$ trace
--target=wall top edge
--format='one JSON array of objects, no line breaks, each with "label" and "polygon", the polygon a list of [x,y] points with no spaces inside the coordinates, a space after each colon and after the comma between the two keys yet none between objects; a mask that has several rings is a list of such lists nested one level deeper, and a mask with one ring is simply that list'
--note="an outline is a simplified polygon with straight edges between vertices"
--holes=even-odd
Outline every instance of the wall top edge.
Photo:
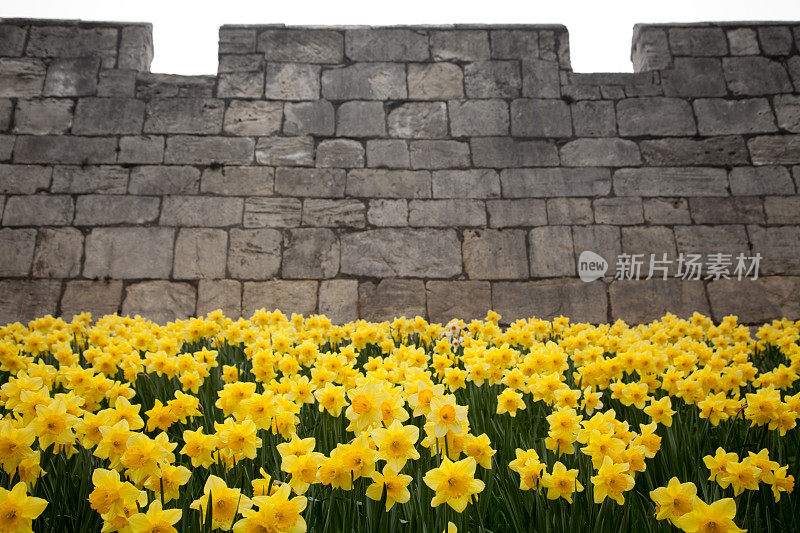
[{"label": "wall top edge", "polygon": [[219,29],[260,29],[267,30],[271,29],[322,30],[357,30],[364,29],[379,30],[394,29],[427,30],[446,30],[471,29],[494,30],[520,29],[525,30],[548,30],[566,32],[567,28],[562,24],[487,24],[473,23],[451,24],[410,24],[388,25],[291,25],[277,23],[273,24],[222,24]]},{"label": "wall top edge", "polygon": [[106,21],[86,21],[78,19],[50,19],[28,18],[4,18],[0,17],[0,24],[8,24],[20,26],[25,25],[50,26],[76,26],[84,28],[103,27],[113,26],[114,27],[142,27],[152,30],[154,24],[147,22]]}]

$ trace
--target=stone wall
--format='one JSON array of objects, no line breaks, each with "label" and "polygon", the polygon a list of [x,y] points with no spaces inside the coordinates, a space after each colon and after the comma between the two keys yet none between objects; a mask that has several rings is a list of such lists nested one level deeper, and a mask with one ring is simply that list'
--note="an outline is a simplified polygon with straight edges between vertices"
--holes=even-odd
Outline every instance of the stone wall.
[{"label": "stone wall", "polygon": [[[224,26],[220,30],[218,75],[180,76],[149,73],[153,51],[150,25],[9,19],[0,21],[0,244],[0,322],[81,311],[139,313],[161,321],[221,308],[232,317],[263,307],[303,313],[326,312],[334,321],[424,315],[435,321],[482,316],[492,307],[510,321],[523,316],[553,317],[562,314],[581,321],[649,321],[669,311],[685,316],[696,310],[717,318],[733,312],[748,324],[783,316],[800,319],[800,23],[641,25],[633,29],[633,74],[579,74],[570,69],[568,33],[563,26],[332,27]],[[667,254],[673,259],[692,252],[761,255],[759,280],[699,279],[613,280],[619,254]],[[577,258],[584,249],[599,253],[610,265],[604,278],[587,283],[578,279]]]}]

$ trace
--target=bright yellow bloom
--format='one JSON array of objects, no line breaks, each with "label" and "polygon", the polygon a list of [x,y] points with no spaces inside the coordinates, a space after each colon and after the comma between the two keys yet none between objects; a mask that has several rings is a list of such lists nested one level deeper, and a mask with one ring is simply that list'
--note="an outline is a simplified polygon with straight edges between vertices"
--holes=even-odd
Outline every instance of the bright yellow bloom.
[{"label": "bright yellow bloom", "polygon": [[429,423],[432,423],[432,433],[438,438],[444,437],[448,432],[456,434],[462,432],[462,425],[467,419],[468,407],[457,405],[455,396],[451,395],[446,395],[442,397],[434,397],[430,403],[430,410],[427,419]]},{"label": "bright yellow bloom", "polygon": [[736,505],[733,499],[727,498],[719,500],[709,505],[695,496],[693,504],[693,510],[686,514],[676,521],[676,525],[688,533],[744,533],[745,530],[738,528],[733,521],[736,513]]},{"label": "bright yellow bloom", "polygon": [[633,476],[627,474],[630,466],[626,463],[614,463],[610,457],[606,456],[596,475],[591,477],[593,485],[593,495],[595,503],[600,503],[607,497],[612,498],[618,505],[623,505],[625,500],[623,493],[633,488],[635,482]]},{"label": "bright yellow bloom", "polygon": [[677,412],[672,409],[671,396],[666,396],[659,400],[651,398],[650,405],[645,408],[644,412],[651,417],[652,422],[668,427],[672,427],[672,416]]},{"label": "bright yellow bloom", "polygon": [[672,477],[669,481],[667,487],[660,487],[650,492],[650,497],[657,505],[656,519],[661,520],[667,519],[674,522],[677,519],[692,511],[694,499],[696,497],[697,489],[693,482],[681,483],[677,477]]},{"label": "bright yellow bloom", "polygon": [[72,428],[78,423],[78,418],[68,413],[66,404],[61,400],[53,400],[47,405],[36,405],[36,415],[31,424],[39,440],[39,445],[42,450],[46,450],[52,444],[59,446],[72,444],[75,440],[75,435]]},{"label": "bright yellow bloom", "polygon": [[199,520],[204,521],[206,516],[209,502],[211,498],[211,525],[212,529],[230,530],[236,515],[241,514],[252,507],[253,501],[242,493],[238,488],[229,488],[221,478],[211,474],[204,485],[204,492],[202,496],[191,503],[190,507],[199,511],[201,516]]},{"label": "bright yellow bloom", "polygon": [[480,480],[474,478],[476,467],[476,461],[471,457],[455,462],[450,461],[446,456],[439,467],[428,471],[424,477],[424,481],[428,487],[436,492],[431,502],[432,507],[436,507],[442,503],[446,503],[459,513],[463,512],[473,495],[480,493],[486,485]]},{"label": "bright yellow bloom", "polygon": [[0,488],[0,531],[18,533],[30,533],[32,529],[32,523],[44,510],[48,505],[47,501],[41,498],[32,497],[27,495],[27,488],[24,482],[18,482],[10,491],[4,488]]},{"label": "bright yellow bloom", "polygon": [[385,504],[388,512],[395,503],[405,503],[409,501],[410,497],[410,493],[407,487],[413,478],[409,475],[399,474],[397,471],[387,464],[384,468],[382,473],[374,472],[371,475],[373,482],[366,490],[366,496],[379,502],[385,493]]},{"label": "bright yellow bloom", "polygon": [[132,533],[175,533],[178,531],[172,526],[181,518],[182,512],[180,509],[163,509],[160,499],[155,499],[150,505],[146,513],[138,513],[129,519]]},{"label": "bright yellow bloom", "polygon": [[415,445],[419,438],[419,429],[415,426],[404,426],[397,420],[394,421],[387,429],[379,428],[372,430],[372,436],[378,448],[377,459],[386,461],[386,465],[396,472],[400,471],[406,463],[407,460],[415,460],[420,458],[419,452],[416,450]]},{"label": "bright yellow bloom", "polygon": [[578,473],[578,469],[573,469],[567,470],[562,463],[557,461],[554,465],[552,474],[546,473],[542,476],[542,486],[548,489],[547,494],[548,499],[555,499],[562,497],[572,504],[572,497],[573,493],[583,491],[584,487],[577,479]]},{"label": "bright yellow bloom", "polygon": [[516,417],[517,410],[524,410],[526,407],[525,403],[522,398],[522,393],[516,391],[510,388],[506,388],[497,398],[497,408],[496,413],[498,414],[509,413],[512,417]]}]

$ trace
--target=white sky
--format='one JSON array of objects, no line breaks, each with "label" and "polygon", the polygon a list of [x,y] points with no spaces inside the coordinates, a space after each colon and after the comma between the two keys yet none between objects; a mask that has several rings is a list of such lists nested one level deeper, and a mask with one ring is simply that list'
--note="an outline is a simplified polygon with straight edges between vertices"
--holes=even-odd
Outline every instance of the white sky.
[{"label": "white sky", "polygon": [[216,74],[218,27],[225,24],[364,25],[481,23],[485,24],[522,23],[528,24],[557,23],[566,25],[569,31],[573,70],[580,72],[631,72],[632,68],[629,58],[633,24],[640,22],[684,22],[748,20],[800,21],[800,0],[641,0],[637,1],[519,0],[448,1],[428,0],[383,0],[361,1],[333,0],[265,0],[259,1],[225,0],[206,1],[140,0],[0,0],[0,17],[15,17],[148,22],[153,23],[155,55],[151,71],[178,74]]}]

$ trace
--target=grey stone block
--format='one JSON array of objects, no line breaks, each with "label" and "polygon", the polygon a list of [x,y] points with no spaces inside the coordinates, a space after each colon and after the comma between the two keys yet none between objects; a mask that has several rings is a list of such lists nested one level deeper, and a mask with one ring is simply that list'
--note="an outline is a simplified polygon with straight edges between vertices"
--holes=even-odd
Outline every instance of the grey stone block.
[{"label": "grey stone block", "polygon": [[666,68],[671,64],[672,56],[670,51],[666,32],[664,29],[646,25],[638,24],[634,26],[633,35],[633,42],[631,58],[635,72],[662,70]]},{"label": "grey stone block", "polygon": [[181,133],[204,134],[215,134],[220,132],[222,128],[224,105],[224,101],[213,99],[187,98],[157,98],[149,101],[147,105],[147,118],[144,125],[144,133]]},{"label": "grey stone block", "polygon": [[337,112],[337,123],[336,132],[337,136],[362,137],[367,137],[384,136],[386,133],[385,115],[382,102],[351,101],[343,103],[339,108]]},{"label": "grey stone block", "polygon": [[277,309],[288,315],[294,314],[309,315],[315,312],[317,305],[317,281],[278,281],[252,282],[244,282],[242,305],[242,316],[252,316],[255,310],[263,308],[273,310]]},{"label": "grey stone block", "polygon": [[50,191],[54,193],[83,194],[126,194],[128,185],[128,169],[116,166],[109,166],[103,165],[82,167],[76,166],[56,166],[53,172],[53,180]]},{"label": "grey stone block", "polygon": [[117,135],[138,134],[142,133],[142,126],[144,118],[145,106],[144,102],[131,98],[83,98],[79,100],[75,112],[75,117],[71,132],[78,135]]},{"label": "grey stone block", "polygon": [[431,198],[431,172],[423,171],[397,170],[369,169],[359,169],[348,172],[346,196],[361,197],[396,198]]},{"label": "grey stone block", "polygon": [[448,278],[461,274],[461,246],[455,230],[411,229],[376,229],[341,235],[341,274],[374,277],[387,277],[392,276],[430,278]]},{"label": "grey stone block", "polygon": [[501,172],[501,183],[504,197],[511,198],[549,197],[566,196],[596,196],[607,195],[611,188],[611,178],[609,169],[593,168],[578,169],[560,168],[527,168],[523,169],[508,169]]},{"label": "grey stone block", "polygon": [[670,28],[668,33],[671,50],[674,55],[699,56],[722,56],[727,54],[728,47],[724,32],[720,27],[697,27],[695,28]]},{"label": "grey stone block", "polygon": [[327,30],[295,29],[282,28],[263,31],[258,35],[257,50],[263,52],[267,61],[284,62],[289,61],[315,63],[341,63],[343,59],[343,37],[340,32]]},{"label": "grey stone block", "polygon": [[[708,295],[714,320],[720,322],[726,316],[732,315],[737,317],[740,324],[763,324],[772,320],[784,317],[778,299],[768,292],[763,278],[758,280],[721,279],[713,281],[708,284]],[[783,288],[788,288],[795,280],[789,278]]]},{"label": "grey stone block", "polygon": [[410,142],[410,155],[411,167],[415,169],[433,169],[456,168],[465,168],[470,166],[470,151],[468,143],[448,140],[420,140]]},{"label": "grey stone block", "polygon": [[698,99],[693,103],[698,123],[698,130],[701,135],[740,134],[770,132],[777,131],[774,117],[767,100],[763,98],[754,98],[739,100],[711,99]]},{"label": "grey stone block", "polygon": [[196,294],[195,288],[188,283],[155,280],[136,283],[128,286],[122,305],[122,315],[140,315],[162,326],[169,322],[185,319],[195,314]]},{"label": "grey stone block", "polygon": [[265,93],[265,81],[263,71],[250,71],[248,72],[224,72],[219,74],[216,95],[219,98],[246,98],[255,99],[262,98]]},{"label": "grey stone block", "polygon": [[409,225],[413,227],[486,227],[486,211],[483,201],[460,199],[441,199],[439,200],[410,200],[409,205]]},{"label": "grey stone block", "polygon": [[151,228],[140,228],[120,227],[118,228],[96,228],[89,233],[85,241],[85,260],[83,268],[83,276],[90,279],[133,279],[150,278],[163,279],[169,277],[172,269],[174,228],[155,227]]},{"label": "grey stone block", "polygon": [[764,198],[764,210],[766,214],[766,222],[769,224],[800,224],[800,196],[778,196],[776,197],[768,197]]},{"label": "grey stone block", "polygon": [[735,254],[741,252],[747,254],[749,250],[748,237],[744,225],[707,225],[675,226],[674,230],[678,253],[696,253],[705,254],[724,253]]},{"label": "grey stone block", "polygon": [[326,197],[331,198],[344,196],[345,186],[345,171],[341,169],[288,168],[281,167],[276,170],[275,185],[275,192],[280,195],[306,197]]},{"label": "grey stone block", "polygon": [[522,96],[534,98],[561,98],[561,85],[559,73],[559,66],[556,61],[552,61],[532,59],[522,60]]},{"label": "grey stone block", "polygon": [[566,226],[544,226],[530,230],[529,237],[530,277],[537,278],[574,276],[576,271],[573,244],[570,227]]},{"label": "grey stone block", "polygon": [[392,63],[357,63],[350,66],[332,69],[326,69],[322,74],[322,96],[330,100],[382,100],[403,99],[407,98],[407,91],[405,71],[404,65]]},{"label": "grey stone block", "polygon": [[366,143],[366,152],[367,166],[372,167],[401,168],[410,168],[410,156],[407,141],[394,139],[380,140],[375,140],[368,140]]},{"label": "grey stone block", "polygon": [[660,136],[695,135],[696,129],[691,107],[687,101],[682,99],[661,97],[651,98],[633,98],[622,100],[617,104],[617,113],[619,132],[621,136]]},{"label": "grey stone block", "polygon": [[520,227],[523,226],[541,226],[547,224],[547,214],[544,200],[532,199],[516,199],[514,200],[488,200],[486,203],[489,221],[489,227],[494,228]]},{"label": "grey stone block", "polygon": [[688,199],[693,221],[698,224],[719,224],[764,223],[764,212],[761,199],[747,196],[716,198],[700,197]]},{"label": "grey stone block", "polygon": [[335,115],[333,105],[325,100],[308,102],[285,102],[284,107],[284,114],[283,133],[287,135],[321,135],[330,136],[334,134],[335,128]]},{"label": "grey stone block", "polygon": [[19,100],[14,114],[14,125],[13,132],[20,134],[65,134],[72,125],[73,111],[73,101],[63,99],[37,99],[35,100]]},{"label": "grey stone block", "polygon": [[364,167],[365,161],[365,151],[363,145],[358,141],[350,139],[329,139],[323,141],[318,145],[316,155],[316,163],[318,167],[349,168],[355,168]]},{"label": "grey stone block", "polygon": [[387,120],[389,136],[394,137],[420,139],[443,138],[448,135],[448,129],[446,107],[444,102],[429,102],[419,103],[414,102],[402,104],[391,111],[388,115]]},{"label": "grey stone block", "polygon": [[159,223],[164,226],[223,227],[240,225],[242,222],[244,202],[242,198],[226,197],[194,196],[168,196],[164,198]]},{"label": "grey stone block", "polygon": [[593,101],[589,100],[575,103],[571,107],[571,113],[575,135],[581,137],[606,137],[616,135],[616,119],[613,101]]},{"label": "grey stone block", "polygon": [[430,281],[425,284],[428,319],[431,323],[445,324],[451,320],[456,318],[467,321],[475,319],[483,319],[491,308],[491,284],[487,281]]},{"label": "grey stone block", "polygon": [[573,167],[590,167],[605,166],[609,167],[636,166],[641,164],[641,156],[636,143],[625,139],[609,138],[594,138],[590,139],[579,139],[566,143],[561,149],[561,161],[564,166]]},{"label": "grey stone block", "polygon": [[594,221],[594,217],[591,205],[591,200],[587,198],[551,198],[546,200],[547,208],[547,223],[553,225],[586,224],[590,224]]},{"label": "grey stone block", "polygon": [[664,167],[660,168],[623,169],[615,170],[613,180],[615,193],[619,196],[652,196],[659,197],[682,196],[728,196],[728,182],[725,170],[705,167]]},{"label": "grey stone block", "polygon": [[163,162],[165,141],[163,136],[132,136],[128,137],[120,137],[119,144],[118,163],[133,163],[138,164],[155,163],[159,163]]},{"label": "grey stone block", "polygon": [[269,167],[226,166],[216,169],[209,168],[203,170],[200,182],[200,192],[229,196],[272,196],[274,188],[274,169]]},{"label": "grey stone block", "polygon": [[644,217],[646,222],[652,224],[690,224],[691,222],[687,200],[682,198],[645,198],[643,201]]},{"label": "grey stone block", "polygon": [[426,31],[408,29],[392,28],[359,28],[345,31],[345,53],[350,60],[357,61],[424,61],[429,59],[428,35]]},{"label": "grey stone block", "polygon": [[431,54],[435,61],[475,61],[488,60],[490,56],[490,50],[488,34],[485,30],[465,30],[439,31],[432,31],[430,37]]},{"label": "grey stone block", "polygon": [[6,98],[2,98],[0,101],[0,131],[8,131],[11,125],[12,121],[12,112],[14,105],[11,99]]},{"label": "grey stone block", "polygon": [[731,55],[737,56],[748,55],[758,55],[760,51],[757,39],[756,31],[750,28],[738,28],[727,31],[727,37],[729,42]]},{"label": "grey stone block", "polygon": [[62,136],[18,136],[14,148],[14,161],[18,163],[69,164],[90,164],[115,163],[117,143],[116,138],[101,138]]},{"label": "grey stone block", "polygon": [[70,320],[75,316],[87,312],[91,313],[93,319],[97,319],[105,315],[119,312],[122,301],[123,281],[96,281],[74,280],[67,282],[60,303],[61,316],[66,320]]},{"label": "grey stone block", "polygon": [[73,278],[79,276],[81,269],[81,260],[83,253],[83,236],[80,231],[74,228],[67,227],[63,228],[41,228],[38,235],[36,249],[34,254],[31,274],[35,277],[50,278]]},{"label": "grey stone block", "polygon": [[370,282],[360,283],[358,290],[358,302],[361,318],[370,321],[387,321],[399,316],[413,317],[426,315],[425,286],[423,280],[383,279],[377,284]]},{"label": "grey stone block", "polygon": [[551,320],[559,316],[569,317],[572,322],[586,322],[596,324],[608,322],[608,304],[605,284],[601,281],[586,283],[576,279],[553,279],[529,282],[500,282],[492,284],[492,308],[502,316],[504,321],[512,322],[516,320],[534,317],[545,320]]},{"label": "grey stone block", "polygon": [[215,136],[203,137],[178,135],[167,137],[164,163],[171,164],[209,164],[213,163],[228,164],[250,164],[253,160],[255,141],[250,138],[220,137]]},{"label": "grey stone block", "polygon": [[53,171],[51,167],[46,166],[24,165],[10,165],[0,164],[0,193],[5,194],[31,194],[49,187]]},{"label": "grey stone block", "polygon": [[250,279],[259,280],[270,279],[278,274],[281,263],[281,250],[282,236],[279,231],[270,229],[231,229],[229,233],[229,247],[227,261],[228,272],[231,277],[238,279]]},{"label": "grey stone block", "polygon": [[36,229],[12,229],[4,228],[0,230],[0,244],[5,252],[6,258],[0,264],[0,275],[7,277],[21,277],[28,276],[31,270],[32,262],[36,243],[37,233]]},{"label": "grey stone block", "polygon": [[701,140],[676,138],[641,141],[640,146],[642,155],[646,164],[653,166],[698,165],[719,166],[743,165],[748,163],[748,153],[743,138],[738,136],[730,136],[726,137],[715,137]]},{"label": "grey stone block", "polygon": [[522,29],[511,29],[505,30],[501,29],[499,30],[492,30],[490,34],[492,49],[492,58],[497,59],[530,59],[539,57],[539,34],[536,30]]},{"label": "grey stone block", "polygon": [[765,275],[774,274],[789,274],[796,275],[800,274],[800,257],[797,252],[800,247],[800,228],[796,226],[762,227],[758,226],[748,226],[747,229],[752,247],[752,254],[744,254],[749,255],[761,254],[760,273]]},{"label": "grey stone block", "polygon": [[5,324],[18,321],[24,323],[49,314],[55,316],[61,289],[61,281],[57,280],[0,280],[0,323]]},{"label": "grey stone block", "polygon": [[141,25],[133,26],[129,25],[121,28],[121,35],[119,45],[119,51],[117,61],[117,68],[124,69],[131,69],[139,71],[149,71],[154,53],[153,44],[152,29],[152,25]]},{"label": "grey stone block", "polygon": [[245,199],[243,225],[246,228],[277,227],[294,227],[300,225],[301,219],[301,200],[294,198],[257,198],[251,197]]},{"label": "grey stone block", "polygon": [[150,73],[146,72],[138,72],[136,79],[136,97],[142,99],[176,97],[185,98],[214,98],[214,91],[217,84],[217,76],[212,75],[200,76],[196,75],[192,76]]},{"label": "grey stone block", "polygon": [[24,196],[13,196],[8,198],[4,209],[2,222],[4,226],[64,226],[72,223],[74,212],[73,200],[70,196],[62,195],[28,195]]},{"label": "grey stone block", "polygon": [[559,158],[557,149],[554,142],[549,140],[541,140],[527,141],[517,140],[510,137],[479,137],[470,140],[473,164],[477,167],[506,168],[517,167],[536,167],[555,166],[559,165]]},{"label": "grey stone block", "polygon": [[723,59],[723,67],[729,90],[735,95],[763,95],[792,92],[792,85],[784,67],[780,62],[764,57],[732,57]]},{"label": "grey stone block", "polygon": [[792,35],[790,29],[785,26],[762,26],[758,28],[758,37],[761,44],[761,49],[766,55],[773,56],[781,56],[790,55],[792,48]]},{"label": "grey stone block", "polygon": [[135,96],[136,70],[101,69],[99,75],[97,87],[97,97],[124,97],[131,98]]},{"label": "grey stone block", "polygon": [[609,264],[609,268],[617,264],[617,258],[621,252],[621,235],[619,227],[606,225],[591,225],[589,226],[572,226],[572,232],[574,251],[574,257],[579,257],[583,251],[591,251],[603,257]]},{"label": "grey stone block", "polygon": [[350,227],[361,228],[365,227],[366,209],[364,203],[358,200],[349,199],[339,200],[315,199],[307,199],[303,202],[302,217],[302,224],[306,226],[327,227]]},{"label": "grey stone block", "polygon": [[468,98],[514,98],[520,96],[522,84],[519,61],[479,61],[473,63],[469,63],[464,66],[464,79],[465,91]]},{"label": "grey stone block", "polygon": [[99,226],[123,224],[138,225],[155,222],[159,215],[160,199],[156,197],[149,197],[109,194],[90,194],[77,197],[75,218],[73,224],[77,226]]},{"label": "grey stone block", "polygon": [[[664,279],[664,271],[657,268],[661,266],[668,266],[667,277],[673,276],[677,271],[677,250],[674,235],[671,228],[660,226],[641,226],[637,227],[621,227],[621,234],[622,252],[629,255],[641,254],[643,262],[640,273],[641,278],[657,278]],[[665,254],[668,261],[673,261],[672,265],[658,265],[655,261],[663,261]]]},{"label": "grey stone block", "polygon": [[198,281],[197,296],[197,302],[196,313],[198,317],[218,309],[222,310],[225,316],[235,319],[241,316],[242,292],[241,282],[234,280],[222,279],[218,280],[202,279]]},{"label": "grey stone block", "polygon": [[342,324],[354,321],[358,318],[358,280],[352,280],[338,279],[336,280],[327,280],[321,281],[319,289],[318,300],[319,313],[328,317],[333,324]]},{"label": "grey stone block", "polygon": [[800,163],[800,135],[775,135],[771,136],[760,136],[752,138],[747,141],[748,148],[751,156],[751,160],[754,165],[787,164],[795,164]]},{"label": "grey stone block", "polygon": [[27,98],[41,96],[43,92],[46,70],[45,64],[40,59],[26,58],[0,58],[0,97],[12,97]]},{"label": "grey stone block", "polygon": [[146,195],[187,194],[199,192],[200,170],[190,166],[151,166],[139,166],[132,168],[128,190],[129,194]]},{"label": "grey stone block", "polygon": [[447,105],[450,121],[451,135],[455,137],[470,136],[484,136],[507,135],[509,131],[509,113],[508,104],[502,100],[450,100]]},{"label": "grey stone block", "polygon": [[47,96],[69,97],[84,96],[90,96],[96,94],[98,74],[100,66],[100,59],[96,57],[85,57],[81,58],[55,59],[48,66],[44,84],[43,94]]},{"label": "grey stone block", "polygon": [[283,115],[283,105],[279,102],[235,100],[230,103],[225,111],[223,126],[225,132],[237,135],[250,136],[272,135],[280,132]]},{"label": "grey stone block", "polygon": [[452,63],[410,63],[408,67],[407,81],[408,85],[408,98],[414,100],[444,100],[462,98],[464,94],[463,73],[460,66]]},{"label": "grey stone block", "polygon": [[25,28],[16,25],[8,24],[2,24],[0,27],[0,56],[11,57],[17,57],[22,55],[24,48],[27,33]]},{"label": "grey stone block", "polygon": [[665,96],[700,97],[724,96],[728,93],[720,59],[714,58],[685,58],[679,57],[674,59],[673,68],[660,73]]},{"label": "grey stone block", "polygon": [[704,289],[702,281],[690,281],[678,279],[653,279],[649,280],[617,280],[611,283],[609,290],[612,318],[621,319],[631,324],[644,324],[661,318],[668,312],[683,318],[689,318],[695,311],[708,316],[710,310]]},{"label": "grey stone block", "polygon": [[265,137],[259,138],[255,148],[255,153],[256,161],[260,164],[276,166],[313,166],[315,157],[314,152],[314,141],[312,137],[308,136],[306,137]]},{"label": "grey stone block", "polygon": [[464,232],[463,243],[463,254],[464,270],[470,279],[523,279],[528,277],[528,264],[525,239],[525,232],[521,230],[469,230]]},{"label": "grey stone block", "polygon": [[223,230],[200,228],[180,228],[175,243],[173,270],[173,277],[177,279],[205,279],[224,278],[226,274],[226,261],[228,241],[228,234]]},{"label": "grey stone block", "polygon": [[432,190],[434,198],[492,198],[500,196],[500,184],[499,177],[496,171],[488,169],[478,170],[454,170],[434,171],[432,177]]},{"label": "grey stone block", "polygon": [[28,56],[54,58],[65,57],[69,58],[95,56],[101,57],[105,68],[114,68],[116,59],[119,34],[117,28],[107,27],[81,27],[74,25],[33,25],[30,29],[26,52]]},{"label": "grey stone block", "polygon": [[522,99],[511,102],[511,131],[513,136],[536,137],[572,137],[572,126],[569,106],[563,100],[547,99]]},{"label": "grey stone block", "polygon": [[777,95],[774,100],[775,111],[777,118],[777,122],[779,127],[793,133],[800,133],[800,96],[796,95]]},{"label": "grey stone block", "polygon": [[369,200],[369,209],[367,213],[367,218],[369,223],[375,226],[382,227],[395,227],[408,225],[408,213],[407,200],[377,199]]},{"label": "grey stone block", "polygon": [[265,97],[269,99],[294,101],[319,99],[320,93],[320,67],[316,65],[293,63],[268,63],[266,73]]},{"label": "grey stone block", "polygon": [[642,202],[641,198],[623,197],[613,197],[609,198],[596,198],[593,203],[595,223],[601,224],[626,225],[636,224],[640,224],[644,222]]},{"label": "grey stone block", "polygon": [[10,135],[0,135],[0,161],[7,162],[11,160],[15,141],[15,137]]},{"label": "grey stone block", "polygon": [[289,230],[284,240],[283,253],[283,259],[281,273],[282,277],[288,279],[322,279],[335,277],[339,271],[340,249],[339,240],[332,230],[324,228],[301,228]]},{"label": "grey stone block", "polygon": [[739,167],[731,169],[729,177],[731,192],[734,195],[754,196],[772,194],[795,194],[795,187],[787,169],[783,167],[764,166],[766,167]]}]

